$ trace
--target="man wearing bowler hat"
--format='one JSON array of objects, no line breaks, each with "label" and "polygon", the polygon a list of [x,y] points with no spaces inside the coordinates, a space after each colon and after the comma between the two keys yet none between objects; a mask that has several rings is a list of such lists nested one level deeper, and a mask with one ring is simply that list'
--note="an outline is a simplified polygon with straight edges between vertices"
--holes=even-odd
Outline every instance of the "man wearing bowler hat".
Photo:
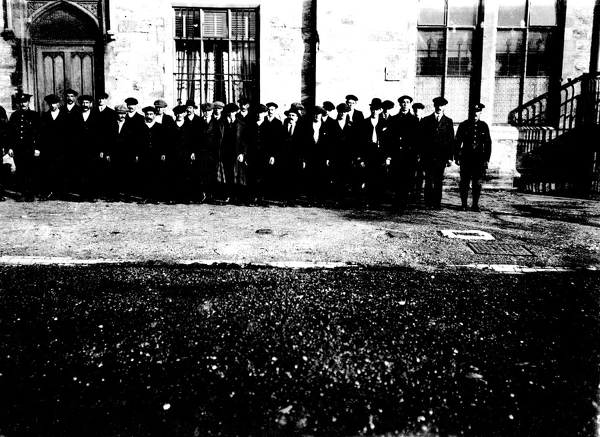
[{"label": "man wearing bowler hat", "polygon": [[488,125],[483,121],[480,120],[481,113],[485,106],[480,103],[472,105],[470,116],[468,120],[462,122],[457,129],[456,140],[456,146],[454,154],[456,164],[460,166],[460,188],[461,206],[463,210],[467,210],[468,193],[470,184],[472,183],[472,210],[476,212],[480,212],[479,202],[482,186],[482,181],[485,175],[491,155],[492,147],[492,142]]},{"label": "man wearing bowler hat", "polygon": [[40,134],[41,144],[40,143],[42,164],[43,164],[42,176],[46,183],[46,194],[39,200],[48,200],[63,196],[66,192],[67,176],[68,167],[65,164],[65,145],[63,136],[67,133],[66,125],[67,127],[66,118],[68,116],[59,110],[60,98],[57,94],[51,94],[44,97],[45,102],[49,105],[48,111],[43,112],[41,118]]},{"label": "man wearing bowler hat", "polygon": [[358,127],[358,134],[360,143],[356,154],[357,174],[356,189],[361,190],[365,193],[367,202],[367,207],[377,205],[381,198],[382,183],[384,174],[385,156],[384,140],[386,125],[380,120],[380,116],[383,111],[382,101],[378,98],[373,98],[370,104],[370,117],[362,121]]},{"label": "man wearing bowler hat", "polygon": [[434,108],[434,113],[422,119],[420,126],[421,138],[421,148],[420,153],[424,168],[426,184],[425,187],[425,207],[437,210],[441,210],[441,203],[443,187],[444,172],[446,167],[450,166],[454,151],[454,128],[452,119],[448,117],[444,114],[446,106],[448,102],[444,97],[437,97],[433,99]]},{"label": "man wearing bowler hat", "polygon": [[16,169],[17,180],[21,196],[20,201],[33,201],[36,188],[36,182],[37,168],[39,165],[40,152],[38,142],[39,129],[41,121],[38,113],[30,109],[29,103],[31,96],[30,94],[20,94],[15,97],[20,107],[10,116],[8,129],[9,131],[9,146],[8,155],[14,158]]},{"label": "man wearing bowler hat", "polygon": [[246,128],[244,122],[236,118],[239,107],[233,103],[229,103],[223,108],[224,118],[220,124],[222,125],[222,135],[219,147],[219,154],[217,179],[223,189],[223,196],[226,202],[243,203],[247,200],[246,195],[247,176],[246,169],[247,147]]}]

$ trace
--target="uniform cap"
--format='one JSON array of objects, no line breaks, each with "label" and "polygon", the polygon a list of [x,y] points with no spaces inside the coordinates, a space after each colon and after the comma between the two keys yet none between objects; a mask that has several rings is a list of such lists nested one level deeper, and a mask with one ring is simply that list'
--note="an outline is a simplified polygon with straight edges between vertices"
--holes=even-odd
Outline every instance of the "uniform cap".
[{"label": "uniform cap", "polygon": [[476,113],[477,112],[483,111],[481,110],[485,108],[485,105],[481,103],[477,103],[473,105],[473,109]]},{"label": "uniform cap", "polygon": [[351,94],[350,94],[346,96],[346,100],[349,100],[358,101],[358,99],[355,95]]},{"label": "uniform cap", "polygon": [[382,104],[382,108],[388,110],[392,109],[395,107],[395,103],[389,100],[384,100]]}]

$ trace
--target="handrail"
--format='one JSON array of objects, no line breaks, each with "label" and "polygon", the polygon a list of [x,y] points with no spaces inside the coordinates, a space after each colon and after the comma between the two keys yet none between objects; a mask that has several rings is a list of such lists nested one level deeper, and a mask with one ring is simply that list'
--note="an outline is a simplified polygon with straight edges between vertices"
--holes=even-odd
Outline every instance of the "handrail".
[{"label": "handrail", "polygon": [[558,89],[547,92],[516,108],[509,113],[509,123],[515,126],[548,127],[563,131],[567,131],[579,126],[590,124],[598,124],[600,117],[600,73],[585,73],[579,77],[568,81]]}]

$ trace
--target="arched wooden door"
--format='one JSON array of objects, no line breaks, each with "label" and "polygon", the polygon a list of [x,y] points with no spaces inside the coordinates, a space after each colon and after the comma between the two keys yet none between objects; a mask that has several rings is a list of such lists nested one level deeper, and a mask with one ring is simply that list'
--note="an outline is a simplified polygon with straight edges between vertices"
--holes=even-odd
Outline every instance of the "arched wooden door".
[{"label": "arched wooden door", "polygon": [[65,90],[71,88],[77,91],[80,95],[85,94],[95,96],[96,74],[97,61],[95,51],[99,34],[98,26],[94,19],[81,10],[65,2],[60,2],[54,7],[47,8],[45,12],[39,15],[31,25],[31,34],[35,59],[36,107],[41,111],[48,109],[43,98],[49,94],[56,94],[63,99]]}]

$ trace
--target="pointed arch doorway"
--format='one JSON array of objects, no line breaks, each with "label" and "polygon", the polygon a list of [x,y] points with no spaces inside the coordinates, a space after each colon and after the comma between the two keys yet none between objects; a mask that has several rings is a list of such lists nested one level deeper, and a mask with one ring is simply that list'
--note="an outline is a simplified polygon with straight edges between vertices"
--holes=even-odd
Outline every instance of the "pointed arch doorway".
[{"label": "pointed arch doorway", "polygon": [[84,10],[72,3],[65,1],[50,3],[32,17],[30,31],[34,60],[34,71],[36,94],[36,107],[43,111],[47,107],[44,101],[44,97],[49,94],[56,94],[63,100],[65,90],[71,88],[77,91],[80,95],[87,94],[95,98],[96,91],[97,73],[100,69],[98,64],[101,57],[97,56],[100,34],[98,22]]}]

